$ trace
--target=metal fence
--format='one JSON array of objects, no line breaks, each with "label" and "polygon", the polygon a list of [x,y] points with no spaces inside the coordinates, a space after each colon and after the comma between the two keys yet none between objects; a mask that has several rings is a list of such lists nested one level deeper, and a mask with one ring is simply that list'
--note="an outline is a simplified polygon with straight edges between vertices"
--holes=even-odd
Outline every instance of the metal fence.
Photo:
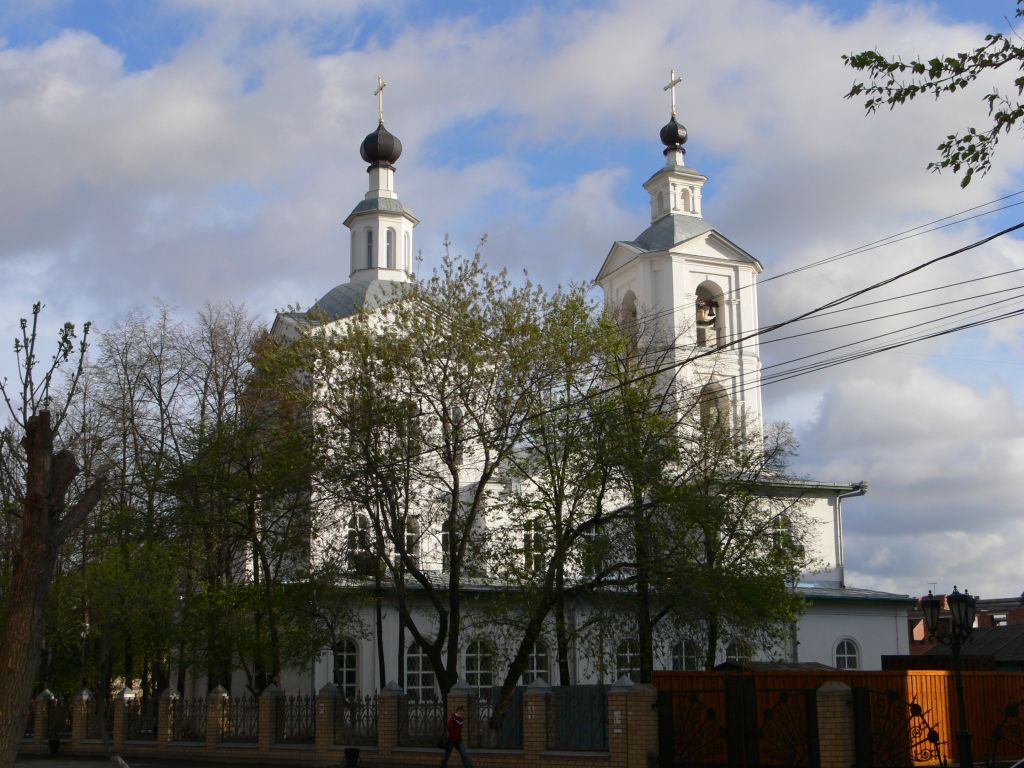
[{"label": "metal fence", "polygon": [[401,699],[399,704],[398,721],[399,729],[398,740],[399,746],[435,746],[445,733],[445,710],[443,701],[437,700],[416,701]]},{"label": "metal fence", "polygon": [[[86,712],[87,716],[85,734],[86,739],[103,739],[104,732],[109,738],[113,731],[114,700],[108,699],[103,702],[102,713],[100,712],[100,699],[94,696],[87,703]],[[100,716],[102,714],[102,722]]]},{"label": "metal fence", "polygon": [[222,741],[241,742],[258,742],[259,710],[259,704],[257,699],[248,696],[231,698],[227,700]]},{"label": "metal fence", "polygon": [[204,697],[195,697],[193,698],[180,698],[172,700],[171,707],[171,741],[201,742],[206,740],[207,720],[207,703]]},{"label": "metal fence", "polygon": [[308,695],[294,695],[281,698],[278,703],[276,714],[277,721],[276,725],[275,742],[280,743],[315,743],[316,698]]},{"label": "metal fence", "polygon": [[59,740],[70,740],[72,732],[72,709],[68,698],[54,698],[49,704],[49,709],[47,721],[48,739]]},{"label": "metal fence", "polygon": [[525,689],[521,687],[516,689],[508,706],[498,722],[492,722],[497,702],[500,695],[500,687],[494,687],[488,697],[477,699],[470,716],[474,725],[470,732],[469,746],[474,748],[497,749],[522,749],[523,741],[522,700]]},{"label": "metal fence", "polygon": [[378,695],[367,695],[362,697],[338,699],[335,714],[335,744],[350,746],[373,746],[377,745],[378,719]]},{"label": "metal fence", "polygon": [[156,740],[157,736],[158,701],[151,696],[144,699],[140,698],[125,701],[126,739],[147,741]]},{"label": "metal fence", "polygon": [[596,685],[554,687],[547,695],[547,749],[552,750],[579,751],[608,751],[607,729],[607,700],[608,686]]}]

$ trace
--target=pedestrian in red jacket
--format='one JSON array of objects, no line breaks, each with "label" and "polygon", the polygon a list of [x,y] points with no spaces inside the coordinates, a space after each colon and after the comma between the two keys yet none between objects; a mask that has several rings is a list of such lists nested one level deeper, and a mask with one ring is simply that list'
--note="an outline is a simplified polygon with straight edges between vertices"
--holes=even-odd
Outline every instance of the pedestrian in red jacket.
[{"label": "pedestrian in red jacket", "polygon": [[447,722],[447,744],[441,766],[446,768],[450,756],[453,749],[457,749],[462,760],[463,765],[467,768],[473,768],[473,764],[468,757],[462,739],[462,732],[465,716],[464,707],[459,706],[449,718]]}]

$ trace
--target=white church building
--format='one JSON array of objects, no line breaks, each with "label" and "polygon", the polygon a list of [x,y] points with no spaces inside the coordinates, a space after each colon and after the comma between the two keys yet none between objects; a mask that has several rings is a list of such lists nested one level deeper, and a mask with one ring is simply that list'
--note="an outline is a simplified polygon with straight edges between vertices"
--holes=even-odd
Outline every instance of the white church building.
[{"label": "white church building", "polygon": [[[643,185],[650,196],[650,223],[636,236],[614,242],[601,263],[595,253],[596,280],[609,304],[658,317],[683,354],[692,355],[694,349],[713,353],[700,359],[714,365],[713,387],[726,399],[735,419],[761,427],[760,354],[756,335],[736,346],[725,341],[745,337],[758,328],[757,281],[763,264],[703,218],[702,191],[709,178],[684,163],[686,129],[677,122],[674,106],[671,120],[660,131],[665,161]],[[863,482],[799,482],[792,491],[806,501],[805,513],[813,521],[811,538],[806,543],[817,570],[803,574],[796,587],[807,603],[788,644],[771,658],[791,662],[813,662],[841,668],[880,669],[882,655],[908,654],[907,613],[912,601],[906,596],[848,586],[844,574],[843,509],[868,490]],[[398,197],[394,176],[402,145],[381,123],[361,143],[361,157],[368,163],[369,190],[344,221],[350,232],[349,280],[328,290],[312,309],[331,322],[342,322],[361,308],[382,306],[412,280],[414,229],[419,221]],[[406,632],[404,648],[398,648],[398,611],[384,609],[382,637],[378,638],[372,606],[366,604],[362,631],[326,650],[308,669],[289,672],[282,682],[287,691],[314,690],[334,681],[347,693],[374,691],[379,685],[378,640],[382,641],[390,679],[400,656],[404,659],[406,689],[427,696],[433,685],[423,657]],[[461,632],[465,648],[460,649],[460,676],[483,688],[501,682],[501,641],[469,628]],[[614,669],[631,639],[625,636],[601,638],[605,664],[595,663],[592,649],[574,648],[570,673],[575,683],[612,682],[622,670]],[[538,644],[523,682],[541,677],[551,681],[558,667],[549,645]],[[696,668],[696,660],[687,649],[666,644],[656,660],[657,668]],[[280,313],[271,332],[282,339],[296,336],[309,327],[302,313]],[[738,652],[730,647],[720,653],[723,662]]]}]

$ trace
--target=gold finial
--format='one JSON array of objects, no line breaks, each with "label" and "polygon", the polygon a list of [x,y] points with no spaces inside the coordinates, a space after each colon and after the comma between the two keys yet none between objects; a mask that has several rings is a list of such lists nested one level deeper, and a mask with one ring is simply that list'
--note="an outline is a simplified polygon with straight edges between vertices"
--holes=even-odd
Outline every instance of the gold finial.
[{"label": "gold finial", "polygon": [[664,86],[663,90],[671,92],[671,115],[673,119],[677,116],[675,94],[675,87],[682,82],[682,76],[677,77],[674,69],[672,69],[670,75],[670,82]]},{"label": "gold finial", "polygon": [[374,95],[378,96],[379,106],[379,123],[383,126],[383,91],[387,84],[380,75],[378,75],[377,82],[377,87],[374,93]]}]

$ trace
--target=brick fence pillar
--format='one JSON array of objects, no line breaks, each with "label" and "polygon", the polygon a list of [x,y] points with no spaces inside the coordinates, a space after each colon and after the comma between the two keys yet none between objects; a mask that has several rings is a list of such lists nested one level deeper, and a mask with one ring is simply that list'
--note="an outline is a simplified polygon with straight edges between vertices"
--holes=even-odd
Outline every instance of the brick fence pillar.
[{"label": "brick fence pillar", "polygon": [[381,758],[390,757],[399,741],[399,731],[402,725],[399,721],[400,713],[400,704],[404,701],[406,696],[405,691],[394,681],[390,681],[381,692],[378,699],[378,734],[377,738],[378,754]]},{"label": "brick fence pillar", "polygon": [[829,681],[817,689],[816,697],[819,743],[820,768],[850,768],[856,761],[852,689],[847,685],[837,681]]},{"label": "brick fence pillar", "polygon": [[127,737],[127,711],[129,707],[134,706],[135,700],[135,693],[131,688],[125,687],[113,696],[112,704],[113,708],[112,741],[115,749],[121,750]]},{"label": "brick fence pillar", "polygon": [[158,696],[157,737],[157,744],[159,749],[166,750],[173,740],[175,709],[175,705],[181,697],[177,691],[171,688],[167,688]]},{"label": "brick fence pillar", "polygon": [[547,715],[548,697],[551,692],[551,687],[543,680],[538,678],[527,687],[522,699],[523,749],[526,766],[536,766],[540,764],[541,755],[547,748]]},{"label": "brick fence pillar", "polygon": [[340,690],[334,683],[328,682],[316,693],[315,749],[318,755],[323,756],[336,742],[336,716]]},{"label": "brick fence pillar", "polygon": [[284,692],[275,684],[271,682],[260,695],[258,702],[258,745],[261,752],[268,752],[271,745],[280,741],[284,735],[280,726],[281,718],[284,714],[282,709],[286,704]]},{"label": "brick fence pillar", "polygon": [[51,705],[54,697],[48,689],[44,689],[36,697],[33,702],[34,714],[33,744],[38,747],[43,746],[49,740]]},{"label": "brick fence pillar", "polygon": [[208,693],[206,701],[207,708],[206,719],[206,745],[208,749],[215,748],[221,740],[225,729],[225,720],[228,710],[230,696],[226,689],[219,685]]},{"label": "brick fence pillar", "polygon": [[628,709],[628,702],[633,690],[633,682],[623,674],[609,689],[607,696],[607,742],[611,765],[623,768],[632,768],[629,763],[629,735],[627,731]]},{"label": "brick fence pillar", "polygon": [[83,688],[79,693],[74,696],[71,703],[72,711],[72,729],[71,740],[72,744],[76,746],[81,744],[86,738],[88,730],[89,705],[93,697],[92,692],[87,688]]},{"label": "brick fence pillar", "polygon": [[627,765],[631,768],[646,768],[657,760],[658,750],[658,728],[657,689],[651,684],[634,684],[627,695],[625,728],[627,733],[628,757]]}]

